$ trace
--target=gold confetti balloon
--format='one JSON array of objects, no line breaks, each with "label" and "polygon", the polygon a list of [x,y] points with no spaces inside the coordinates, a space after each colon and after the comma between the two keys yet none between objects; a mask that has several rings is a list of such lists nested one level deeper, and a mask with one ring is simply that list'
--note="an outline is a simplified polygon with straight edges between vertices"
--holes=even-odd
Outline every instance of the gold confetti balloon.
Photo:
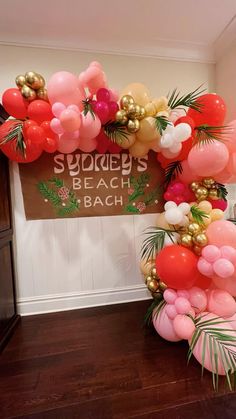
[{"label": "gold confetti balloon", "polygon": [[140,125],[138,120],[137,119],[131,120],[131,118],[128,122],[127,127],[128,132],[132,133],[136,133],[139,129]]},{"label": "gold confetti balloon", "polygon": [[21,89],[25,84],[26,83],[25,76],[23,75],[18,75],[15,80],[15,82],[17,86],[17,87]]},{"label": "gold confetti balloon", "polygon": [[128,108],[131,104],[135,104],[134,98],[130,95],[125,95],[123,96],[122,96],[120,101],[120,105],[122,109],[128,110]]},{"label": "gold confetti balloon", "polygon": [[26,85],[24,85],[21,90],[21,93],[24,98],[30,102],[36,99],[37,96],[35,91],[33,89]]}]

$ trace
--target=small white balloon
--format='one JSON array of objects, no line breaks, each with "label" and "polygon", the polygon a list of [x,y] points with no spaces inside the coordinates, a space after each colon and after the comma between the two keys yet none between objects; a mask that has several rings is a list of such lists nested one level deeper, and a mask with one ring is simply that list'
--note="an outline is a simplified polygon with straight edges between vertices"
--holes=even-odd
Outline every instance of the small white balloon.
[{"label": "small white balloon", "polygon": [[160,147],[163,148],[170,148],[174,143],[174,139],[172,135],[168,133],[166,134],[165,134],[161,137],[160,142]]},{"label": "small white balloon", "polygon": [[182,144],[177,142],[178,143],[175,143],[169,148],[170,152],[174,153],[178,153],[180,152],[182,148]]},{"label": "small white balloon", "polygon": [[183,215],[181,211],[177,208],[169,208],[165,213],[165,218],[168,223],[174,225],[178,224],[182,221]]},{"label": "small white balloon", "polygon": [[167,210],[171,208],[177,208],[177,204],[173,201],[167,201],[164,206],[164,209]]},{"label": "small white balloon", "polygon": [[184,215],[185,215],[189,214],[190,210],[190,205],[188,203],[184,202],[178,205],[178,209],[180,209]]},{"label": "small white balloon", "polygon": [[187,140],[191,135],[192,131],[190,125],[186,123],[179,123],[175,128],[174,134],[176,142],[182,142]]},{"label": "small white balloon", "polygon": [[173,123],[168,123],[167,127],[166,128],[163,132],[164,135],[168,133],[169,134],[173,134],[175,130],[175,125],[174,127]]}]

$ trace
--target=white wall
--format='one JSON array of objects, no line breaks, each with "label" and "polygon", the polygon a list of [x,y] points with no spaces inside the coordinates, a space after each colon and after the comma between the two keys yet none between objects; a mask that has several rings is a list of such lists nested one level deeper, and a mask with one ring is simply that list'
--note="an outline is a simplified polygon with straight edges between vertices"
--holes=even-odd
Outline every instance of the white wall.
[{"label": "white wall", "polygon": [[[227,106],[226,123],[236,119],[236,40],[221,56],[216,63],[215,76],[216,88],[216,92],[223,97]],[[229,204],[228,213],[229,217],[234,217],[233,208],[236,203],[236,185],[229,185],[227,188],[229,192]]]},{"label": "white wall", "polygon": [[[143,284],[139,269],[139,253],[142,240],[142,232],[147,226],[155,224],[155,215],[83,218],[61,220],[25,221],[22,197],[17,165],[13,166],[13,193],[16,245],[17,290],[19,311],[23,314],[77,308],[92,305],[106,304],[145,298],[149,296]],[[82,53],[74,51],[65,51],[16,47],[0,46],[0,68],[1,72],[0,91],[13,86],[15,76],[26,71],[33,70],[40,72],[48,79],[52,73],[63,69],[78,73],[84,69],[90,61],[97,60],[101,62],[108,76],[110,86],[120,89],[130,82],[138,81],[146,84],[154,95],[166,94],[176,86],[185,93],[205,82],[207,90],[214,90],[214,65],[209,64],[148,58]]]}]

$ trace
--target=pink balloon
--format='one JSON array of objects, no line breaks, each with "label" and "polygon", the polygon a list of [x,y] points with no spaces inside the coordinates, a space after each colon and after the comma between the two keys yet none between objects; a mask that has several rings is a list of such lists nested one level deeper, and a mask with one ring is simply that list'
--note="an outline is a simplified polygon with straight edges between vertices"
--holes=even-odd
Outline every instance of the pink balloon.
[{"label": "pink balloon", "polygon": [[80,112],[80,110],[78,106],[73,104],[68,106],[67,107],[68,110],[72,110],[78,113]]},{"label": "pink balloon", "polygon": [[177,312],[179,314],[188,314],[191,309],[191,306],[189,301],[184,297],[177,297],[174,304]]},{"label": "pink balloon", "polygon": [[211,263],[215,262],[219,257],[220,259],[221,253],[218,247],[214,245],[208,245],[203,248],[202,253],[203,258],[208,262]]},{"label": "pink balloon", "polygon": [[50,122],[50,127],[54,133],[58,134],[56,135],[63,134],[65,132],[64,128],[63,128],[59,119],[57,118],[53,118]]},{"label": "pink balloon", "polygon": [[202,257],[200,257],[197,264],[197,267],[200,273],[208,277],[210,277],[214,275],[214,273],[213,269],[212,264],[207,261]]},{"label": "pink balloon", "polygon": [[201,177],[197,175],[191,170],[187,160],[185,160],[181,163],[183,171],[182,173],[178,175],[179,180],[184,183],[190,184],[191,182],[196,181],[201,179]]},{"label": "pink balloon", "polygon": [[233,263],[234,264],[236,264],[236,249],[235,249],[231,246],[222,246],[220,249],[221,255],[222,257],[227,259]]},{"label": "pink balloon", "polygon": [[65,133],[60,136],[58,140],[58,151],[65,154],[71,153],[75,151],[78,147],[79,143],[79,139],[78,138],[70,139],[67,138],[67,133]]},{"label": "pink balloon", "polygon": [[177,294],[175,290],[168,288],[164,291],[163,296],[164,298],[167,303],[172,304],[174,303],[177,297]]},{"label": "pink balloon", "polygon": [[189,166],[192,171],[198,175],[203,176],[213,176],[222,171],[226,166],[228,162],[229,158],[229,152],[227,148],[224,143],[217,141],[213,141],[213,142],[195,145],[190,151],[188,156],[188,160]]},{"label": "pink balloon", "polygon": [[90,139],[80,138],[79,144],[79,148],[81,151],[89,153],[95,150],[97,146],[97,140],[96,138]]},{"label": "pink balloon", "polygon": [[227,278],[231,277],[234,273],[235,272],[234,265],[228,260],[224,258],[220,258],[214,262],[213,265],[213,269],[216,275],[217,275],[222,278]]},{"label": "pink balloon", "polygon": [[173,325],[173,321],[169,318],[166,312],[166,306],[164,306],[161,310],[158,315],[155,315],[155,309],[153,312],[153,325],[159,335],[163,338],[169,341],[174,342],[181,340],[181,338],[179,338],[175,332]]},{"label": "pink balloon", "polygon": [[229,278],[223,279],[217,276],[214,276],[212,279],[215,286],[220,289],[223,290],[227,291],[229,294],[235,297],[236,297],[236,272]]},{"label": "pink balloon", "polygon": [[[202,358],[204,341],[206,343],[206,347],[204,363],[204,368],[212,372],[216,372],[215,364],[214,359],[216,359],[210,355],[212,355],[210,350],[209,341],[209,336],[203,332],[202,332],[198,339],[193,351],[193,354],[199,363],[202,365]],[[226,329],[232,329],[232,331],[226,333],[232,336],[236,337],[236,334],[230,323],[220,323],[214,326],[218,329],[222,329],[222,333]],[[218,367],[217,371],[219,375],[225,375],[220,350],[216,353],[218,360]],[[212,320],[217,316],[212,313],[203,313],[199,317],[203,316],[202,321]],[[235,353],[235,349],[233,346],[229,347]],[[219,318],[218,321],[225,321],[223,318]]]},{"label": "pink balloon", "polygon": [[190,296],[189,299],[190,302],[196,313],[202,312],[206,309],[207,305],[207,296],[205,291],[198,287],[192,287],[189,291]]},{"label": "pink balloon", "polygon": [[235,329],[236,331],[236,314],[235,314],[232,316],[227,318],[227,320],[228,320],[230,324],[234,331]]},{"label": "pink balloon", "polygon": [[195,325],[191,318],[183,314],[178,314],[173,321],[173,325],[176,335],[180,337],[181,339],[185,339],[187,340],[191,339],[193,334],[195,330]]},{"label": "pink balloon", "polygon": [[167,304],[165,307],[166,313],[168,317],[172,320],[176,317],[177,313],[175,306],[176,305],[171,304]]},{"label": "pink balloon", "polygon": [[63,103],[59,102],[55,102],[52,106],[52,110],[53,114],[57,117],[55,118],[59,118],[61,113],[62,113],[62,111],[66,109],[66,107]]},{"label": "pink balloon", "polygon": [[99,119],[95,115],[95,119],[91,114],[92,113],[87,113],[86,116],[82,113],[81,116],[80,136],[82,138],[90,139],[94,139],[99,133],[101,129],[101,123]]},{"label": "pink balloon", "polygon": [[232,222],[225,220],[219,220],[212,222],[207,228],[206,233],[208,240],[209,244],[213,244],[219,247],[226,245],[229,246],[236,248],[236,227]]},{"label": "pink balloon", "polygon": [[177,293],[178,297],[186,297],[184,298],[189,299],[189,291],[187,290],[177,290]]},{"label": "pink balloon", "polygon": [[218,289],[214,289],[216,290],[211,290],[208,294],[208,302],[207,307],[208,311],[222,317],[229,317],[236,313],[236,303],[233,297],[226,291]]},{"label": "pink balloon", "polygon": [[49,100],[52,105],[56,102],[60,102],[65,105],[76,104],[82,109],[82,105],[83,93],[80,87],[79,81],[77,77],[73,74],[69,72],[65,71],[61,71],[53,74],[49,80],[47,87]]},{"label": "pink balloon", "polygon": [[81,122],[80,114],[77,112],[71,109],[68,109],[68,108],[61,112],[60,119],[61,125],[66,132],[72,132],[78,130],[80,126]]},{"label": "pink balloon", "polygon": [[230,152],[236,152],[236,120],[234,120],[227,124],[227,135],[225,135],[225,139],[226,139],[225,143]]}]

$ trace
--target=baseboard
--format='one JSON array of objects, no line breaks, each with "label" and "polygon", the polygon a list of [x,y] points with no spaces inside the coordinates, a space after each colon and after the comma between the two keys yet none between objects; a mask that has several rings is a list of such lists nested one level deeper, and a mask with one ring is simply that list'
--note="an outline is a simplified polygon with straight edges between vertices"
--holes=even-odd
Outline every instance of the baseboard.
[{"label": "baseboard", "polygon": [[18,298],[17,305],[18,313],[22,316],[70,310],[90,307],[114,304],[150,299],[150,294],[144,284],[133,286],[125,287],[113,289],[109,289],[74,293],[55,294],[51,295],[37,296],[19,299]]}]

